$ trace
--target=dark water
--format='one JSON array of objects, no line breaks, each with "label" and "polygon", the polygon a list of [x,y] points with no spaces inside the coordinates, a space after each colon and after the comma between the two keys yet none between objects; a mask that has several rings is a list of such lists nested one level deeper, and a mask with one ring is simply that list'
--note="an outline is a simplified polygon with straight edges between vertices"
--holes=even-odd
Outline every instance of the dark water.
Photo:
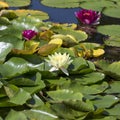
[{"label": "dark water", "polygon": [[77,23],[77,21],[74,14],[75,11],[79,10],[79,8],[70,8],[66,9],[60,8],[53,8],[45,6],[40,3],[40,0],[31,0],[31,4],[28,9],[39,10],[43,11],[47,13],[48,13],[48,14],[50,17],[49,21],[63,23]]},{"label": "dark water", "polygon": [[30,6],[20,8],[16,7],[11,7],[8,9],[15,9],[13,10],[18,9],[27,9],[38,10],[48,13],[49,17],[50,17],[47,21],[55,22],[64,23],[77,23],[77,19],[75,17],[74,12],[80,10],[80,8],[54,8],[45,6],[41,4],[40,0],[31,0],[31,2]]}]

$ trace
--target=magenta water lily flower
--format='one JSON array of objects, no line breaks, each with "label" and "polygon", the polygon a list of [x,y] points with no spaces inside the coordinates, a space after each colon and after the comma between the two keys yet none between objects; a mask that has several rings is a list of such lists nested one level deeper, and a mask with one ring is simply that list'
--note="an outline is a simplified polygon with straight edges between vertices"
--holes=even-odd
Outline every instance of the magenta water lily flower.
[{"label": "magenta water lily flower", "polygon": [[83,24],[90,25],[96,25],[100,23],[99,21],[101,16],[101,13],[96,11],[83,9],[77,12],[75,12],[75,15],[78,20]]},{"label": "magenta water lily flower", "polygon": [[22,33],[23,38],[26,40],[30,40],[34,38],[37,34],[37,32],[33,30],[24,30]]}]

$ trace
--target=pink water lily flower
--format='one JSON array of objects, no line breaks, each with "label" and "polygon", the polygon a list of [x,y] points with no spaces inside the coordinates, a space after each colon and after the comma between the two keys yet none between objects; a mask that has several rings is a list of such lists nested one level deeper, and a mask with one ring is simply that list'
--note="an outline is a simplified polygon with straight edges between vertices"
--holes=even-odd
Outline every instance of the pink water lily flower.
[{"label": "pink water lily flower", "polygon": [[99,21],[101,16],[101,13],[96,11],[83,9],[81,10],[80,10],[77,12],[75,12],[75,15],[78,20],[83,24],[90,25],[96,25],[100,23]]},{"label": "pink water lily flower", "polygon": [[37,32],[33,30],[24,30],[22,33],[22,37],[26,40],[30,40],[34,38],[37,34]]}]

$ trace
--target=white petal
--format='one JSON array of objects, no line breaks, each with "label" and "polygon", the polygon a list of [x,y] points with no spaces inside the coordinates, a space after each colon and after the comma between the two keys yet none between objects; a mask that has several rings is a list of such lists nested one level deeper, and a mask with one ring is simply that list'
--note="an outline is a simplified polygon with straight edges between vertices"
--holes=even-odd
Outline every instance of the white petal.
[{"label": "white petal", "polygon": [[54,67],[52,67],[49,71],[51,72],[59,70],[58,68]]},{"label": "white petal", "polygon": [[69,74],[67,70],[64,68],[62,67],[60,68],[62,72],[66,74],[68,77],[69,75]]}]

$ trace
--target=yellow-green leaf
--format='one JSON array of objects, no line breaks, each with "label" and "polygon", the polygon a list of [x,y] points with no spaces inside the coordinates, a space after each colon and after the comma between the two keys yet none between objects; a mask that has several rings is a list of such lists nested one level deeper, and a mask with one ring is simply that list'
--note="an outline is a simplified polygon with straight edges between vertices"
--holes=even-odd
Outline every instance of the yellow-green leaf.
[{"label": "yellow-green leaf", "polygon": [[30,15],[31,16],[36,17],[36,19],[41,19],[42,20],[50,18],[49,17],[47,13],[41,11],[35,10],[28,10],[22,9],[20,10],[14,10],[15,13],[19,16],[26,16]]},{"label": "yellow-green leaf", "polygon": [[0,9],[4,8],[8,8],[10,6],[5,2],[0,1]]},{"label": "yellow-green leaf", "polygon": [[48,44],[55,44],[59,45],[59,48],[61,46],[63,42],[62,39],[57,38],[55,39],[50,40]]},{"label": "yellow-green leaf", "polygon": [[43,56],[46,56],[52,53],[58,48],[59,48],[59,44],[45,44],[45,45],[39,48],[38,53],[39,54]]},{"label": "yellow-green leaf", "polygon": [[104,54],[106,52],[102,49],[96,49],[98,50],[93,50],[93,55],[94,57],[98,57]]}]

